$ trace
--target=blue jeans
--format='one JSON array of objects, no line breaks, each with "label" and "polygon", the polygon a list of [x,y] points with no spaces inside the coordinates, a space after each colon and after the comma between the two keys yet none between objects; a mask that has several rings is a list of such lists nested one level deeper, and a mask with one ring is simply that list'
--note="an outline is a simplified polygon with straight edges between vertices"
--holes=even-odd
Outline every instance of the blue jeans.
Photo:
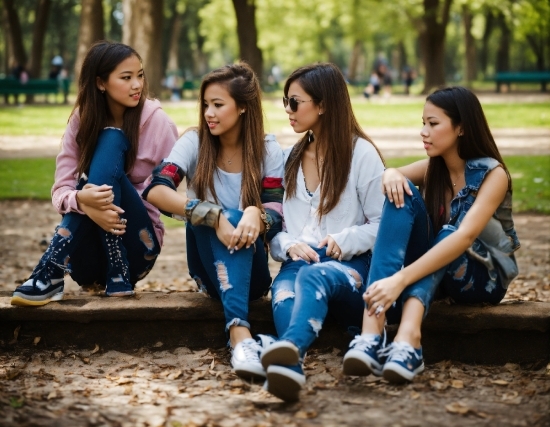
[{"label": "blue jeans", "polygon": [[[420,193],[411,182],[412,196],[405,195],[405,206],[399,209],[386,200],[383,208],[381,222],[373,251],[372,266],[370,270],[367,287],[378,280],[390,277],[404,266],[408,266],[419,258],[435,245],[458,229],[452,225],[446,225],[434,236],[433,226]],[[414,297],[421,301],[425,308],[425,317],[438,289],[458,303],[477,303],[484,302],[496,304],[503,298],[506,290],[502,287],[495,271],[490,271],[482,264],[463,253],[448,265],[408,286],[387,313],[388,323],[399,323],[403,304],[409,297]]]},{"label": "blue jeans", "polygon": [[64,264],[63,260],[68,257],[69,261],[68,269],[72,278],[80,285],[103,284],[122,273],[133,284],[147,275],[153,266],[160,251],[160,246],[157,240],[152,222],[140,196],[130,182],[124,170],[125,156],[129,143],[123,132],[117,129],[107,128],[100,132],[88,174],[88,181],[81,179],[77,187],[79,190],[87,183],[98,185],[106,184],[111,185],[114,196],[113,203],[126,211],[120,217],[127,219],[126,232],[121,236],[116,236],[103,230],[87,216],[74,212],[66,213],[56,230],[65,229],[71,234],[68,238],[59,238],[57,233],[50,245],[65,245],[61,251],[49,247],[41,261],[53,252],[60,258],[58,264]]},{"label": "blue jeans", "polygon": [[[267,257],[261,236],[247,250],[245,246],[232,254],[218,238],[214,229],[206,226],[194,226],[187,222],[186,229],[187,258],[190,275],[196,282],[200,290],[205,292],[213,298],[220,300],[223,306],[227,332],[231,326],[244,326],[250,329],[250,325],[248,321],[248,303],[267,294],[272,281],[269,270]],[[232,225],[236,227],[244,212],[234,209],[223,210],[223,213]]]},{"label": "blue jeans", "polygon": [[[282,264],[281,269],[274,281],[272,288],[272,303],[274,319],[277,332],[280,339],[293,342],[298,348],[302,357],[316,338],[329,311],[335,317],[338,322],[348,328],[361,326],[364,307],[362,296],[365,290],[371,258],[370,251],[354,257],[348,261],[337,261],[326,255],[326,247],[321,248],[312,248],[319,254],[320,262],[308,264],[304,260],[294,261],[289,259]],[[356,273],[360,279],[358,282],[351,272]]]}]

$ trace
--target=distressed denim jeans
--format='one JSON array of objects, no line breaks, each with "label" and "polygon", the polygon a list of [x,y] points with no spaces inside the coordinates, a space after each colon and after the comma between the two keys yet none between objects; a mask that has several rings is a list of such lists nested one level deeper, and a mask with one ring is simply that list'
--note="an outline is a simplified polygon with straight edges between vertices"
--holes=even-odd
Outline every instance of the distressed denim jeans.
[{"label": "distressed denim jeans", "polygon": [[[434,246],[458,229],[452,225],[446,225],[434,236],[432,223],[428,215],[423,198],[414,185],[409,183],[413,192],[412,196],[405,195],[405,206],[399,209],[386,200],[383,208],[381,222],[373,251],[372,264],[369,275],[367,288],[374,282],[391,276],[402,268],[414,262]],[[445,295],[449,296],[457,303],[477,303],[484,302],[496,304],[504,297],[505,291],[500,284],[495,270],[490,271],[482,264],[464,253],[448,265],[408,286],[387,313],[388,323],[399,323],[403,304],[409,297],[414,297],[421,301],[425,308],[425,317],[438,289]]]},{"label": "distressed denim jeans", "polygon": [[[77,187],[79,190],[87,183],[98,185],[106,184],[111,185],[114,196],[114,203],[125,211],[120,217],[127,219],[126,232],[121,236],[116,236],[103,230],[87,216],[74,212],[65,214],[48,249],[41,259],[41,263],[54,253],[63,258],[57,264],[63,264],[65,259],[69,258],[68,269],[72,278],[80,285],[106,284],[108,280],[124,271],[132,284],[146,276],[153,266],[159,253],[160,249],[151,220],[140,196],[130,182],[124,171],[125,157],[129,142],[121,129],[107,128],[100,132],[88,175],[88,181],[81,179]],[[51,246],[61,244],[66,244],[61,252]],[[58,239],[59,231],[63,230],[63,236]]]},{"label": "distressed denim jeans", "polygon": [[[206,226],[194,226],[187,222],[186,228],[187,258],[189,271],[191,276],[197,283],[200,290],[205,292],[210,296],[221,301],[223,307],[227,332],[230,326],[244,326],[250,329],[250,325],[248,321],[248,302],[258,299],[267,294],[272,281],[262,237],[257,238],[256,243],[248,248],[244,247],[232,253],[226,247],[218,238],[214,229]],[[232,225],[236,227],[243,214],[241,210],[229,209],[222,212]]]},{"label": "distressed denim jeans", "polygon": [[274,319],[277,332],[280,339],[293,342],[298,348],[302,357],[317,337],[329,312],[346,328],[361,326],[364,304],[362,297],[366,284],[371,258],[371,251],[354,257],[348,261],[337,261],[326,255],[326,247],[321,248],[312,248],[319,254],[320,262],[309,264],[302,260],[296,261],[289,259],[282,264],[281,269],[274,281],[272,288],[272,303]]}]

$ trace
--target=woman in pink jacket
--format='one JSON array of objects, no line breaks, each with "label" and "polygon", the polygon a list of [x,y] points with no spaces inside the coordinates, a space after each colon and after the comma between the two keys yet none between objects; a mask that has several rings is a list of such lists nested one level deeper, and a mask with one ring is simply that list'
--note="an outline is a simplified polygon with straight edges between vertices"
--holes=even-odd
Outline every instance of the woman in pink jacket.
[{"label": "woman in pink jacket", "polygon": [[133,296],[135,283],[147,275],[160,252],[164,230],[157,209],[141,198],[145,183],[155,166],[169,154],[177,138],[177,130],[174,124],[162,110],[158,101],[148,99],[147,85],[140,56],[134,49],[123,44],[101,41],[91,47],[84,60],[79,80],[78,96],[64,136],[62,149],[56,160],[55,182],[52,189],[52,202],[63,217],[49,246],[28,280],[16,289],[10,302],[14,305],[36,306],[63,299],[64,273],[70,273],[72,278],[81,285],[95,284],[106,287],[106,296]]}]

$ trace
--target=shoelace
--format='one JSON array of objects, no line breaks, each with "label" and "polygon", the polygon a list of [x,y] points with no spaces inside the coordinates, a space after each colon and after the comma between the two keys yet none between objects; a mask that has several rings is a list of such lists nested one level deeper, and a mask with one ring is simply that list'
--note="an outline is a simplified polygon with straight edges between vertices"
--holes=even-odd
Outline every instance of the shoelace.
[{"label": "shoelace", "polygon": [[242,348],[245,355],[246,359],[260,360],[259,356],[260,352],[261,354],[262,348],[258,343],[254,341],[255,342],[243,342]]},{"label": "shoelace", "polygon": [[[36,282],[39,281],[45,285],[51,284],[51,279],[46,279],[40,275],[48,276],[48,273],[52,275],[52,271],[48,271],[49,268],[46,263],[41,263],[40,267],[36,269],[33,272],[34,277],[32,283],[33,288],[36,288],[37,286]],[[64,265],[60,265],[50,260],[51,263],[65,271],[66,267]]]},{"label": "shoelace", "polygon": [[354,340],[352,340],[350,344],[350,348],[352,348],[356,349],[360,351],[365,351],[369,349],[374,346],[378,345],[380,341],[376,339],[376,336],[374,335],[371,337],[367,338],[360,335],[357,335]]},{"label": "shoelace", "polygon": [[414,357],[417,359],[419,359],[414,349],[410,344],[402,342],[393,342],[387,347],[379,351],[379,356],[385,356],[393,360],[401,362],[405,362],[409,358]]}]

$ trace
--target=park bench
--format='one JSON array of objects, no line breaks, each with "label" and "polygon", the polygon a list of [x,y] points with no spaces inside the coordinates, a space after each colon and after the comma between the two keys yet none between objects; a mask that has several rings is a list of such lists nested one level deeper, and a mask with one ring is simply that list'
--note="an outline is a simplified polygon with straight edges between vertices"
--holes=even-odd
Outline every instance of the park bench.
[{"label": "park bench", "polygon": [[70,82],[68,79],[57,80],[49,79],[30,79],[25,84],[14,78],[5,78],[0,80],[0,95],[4,96],[6,104],[8,104],[10,95],[16,98],[20,95],[45,95],[47,100],[47,96],[51,94],[57,95],[61,91],[64,96],[63,102],[67,104],[67,99]]},{"label": "park bench", "polygon": [[540,83],[542,92],[546,92],[546,84],[550,82],[550,71],[536,71],[534,72],[497,72],[494,77],[496,84],[496,91],[499,92],[501,91],[501,84],[506,84],[510,90],[511,83]]}]

